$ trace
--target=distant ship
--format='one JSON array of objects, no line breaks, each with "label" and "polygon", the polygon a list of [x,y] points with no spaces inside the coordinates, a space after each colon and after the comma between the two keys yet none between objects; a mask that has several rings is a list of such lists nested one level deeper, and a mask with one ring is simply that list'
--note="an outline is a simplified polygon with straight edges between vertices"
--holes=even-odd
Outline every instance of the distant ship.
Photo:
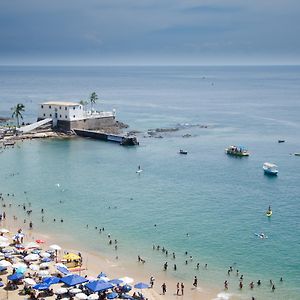
[{"label": "distant ship", "polygon": [[278,166],[272,163],[267,162],[263,164],[263,169],[265,174],[271,175],[275,175],[275,177],[278,173]]},{"label": "distant ship", "polygon": [[251,154],[248,151],[248,150],[241,146],[229,146],[229,147],[225,149],[225,153],[229,155],[237,156],[241,157],[245,156],[249,156]]}]

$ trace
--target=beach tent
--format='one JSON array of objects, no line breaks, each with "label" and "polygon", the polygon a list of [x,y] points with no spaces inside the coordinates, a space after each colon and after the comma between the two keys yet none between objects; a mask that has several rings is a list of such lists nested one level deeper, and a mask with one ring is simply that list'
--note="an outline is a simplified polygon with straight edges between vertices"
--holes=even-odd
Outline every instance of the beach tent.
[{"label": "beach tent", "polygon": [[40,290],[44,290],[49,289],[50,285],[49,285],[45,283],[40,283],[35,285],[34,284],[33,289]]},{"label": "beach tent", "polygon": [[84,283],[88,281],[87,279],[81,276],[74,274],[70,275],[69,275],[62,278],[61,281],[62,282],[69,286],[73,286],[75,285]]},{"label": "beach tent", "polygon": [[53,276],[51,277],[47,277],[43,279],[43,282],[50,285],[59,283],[60,282],[60,278]]},{"label": "beach tent", "polygon": [[140,282],[140,283],[135,284],[134,287],[134,288],[141,289],[145,289],[149,288],[149,285],[145,283]]},{"label": "beach tent", "polygon": [[90,282],[84,286],[93,292],[98,292],[105,291],[105,290],[113,288],[113,285],[107,282],[104,282],[100,280],[96,280],[98,281],[94,281]]},{"label": "beach tent", "polygon": [[13,281],[17,281],[24,278],[24,275],[21,273],[15,273],[7,277],[8,280]]},{"label": "beach tent", "polygon": [[63,258],[65,260],[73,261],[74,260],[80,260],[81,258],[81,257],[73,253],[71,253],[64,255]]}]

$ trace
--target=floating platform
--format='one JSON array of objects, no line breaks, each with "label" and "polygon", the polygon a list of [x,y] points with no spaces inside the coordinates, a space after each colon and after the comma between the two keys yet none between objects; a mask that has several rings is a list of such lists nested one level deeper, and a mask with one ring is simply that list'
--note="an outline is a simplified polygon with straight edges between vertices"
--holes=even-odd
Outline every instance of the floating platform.
[{"label": "floating platform", "polygon": [[74,129],[74,131],[78,136],[90,138],[105,141],[115,142],[125,146],[132,146],[139,145],[136,136],[119,135],[107,133],[96,131],[90,130],[86,130]]}]

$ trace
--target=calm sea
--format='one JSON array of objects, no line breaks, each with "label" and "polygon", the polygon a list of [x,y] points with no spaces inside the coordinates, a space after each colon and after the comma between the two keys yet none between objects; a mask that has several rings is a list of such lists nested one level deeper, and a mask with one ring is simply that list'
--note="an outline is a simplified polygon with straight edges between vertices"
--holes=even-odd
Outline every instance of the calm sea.
[{"label": "calm sea", "polygon": [[[0,116],[10,114],[10,107],[20,102],[26,105],[25,121],[35,121],[38,103],[48,100],[85,100],[93,90],[99,94],[98,109],[109,110],[116,108],[119,120],[129,124],[131,129],[141,130],[139,147],[127,148],[108,143],[83,139],[26,141],[14,148],[0,152],[0,191],[4,193],[16,193],[12,203],[32,202],[33,222],[42,229],[56,233],[62,231],[73,236],[90,249],[103,252],[112,257],[116,255],[106,238],[95,230],[95,226],[102,227],[119,241],[118,255],[122,261],[134,262],[139,254],[147,260],[146,267],[158,272],[165,261],[169,261],[171,276],[191,281],[196,274],[202,283],[222,288],[230,265],[244,275],[245,289],[241,294],[238,290],[238,276],[229,276],[230,292],[248,300],[251,294],[263,299],[299,299],[300,288],[300,158],[290,154],[300,151],[300,67],[268,67],[0,67]],[[223,149],[231,144],[244,145],[251,153],[251,157],[240,159],[226,156]],[[149,138],[145,133],[147,129],[178,126],[185,124],[184,129],[171,133],[164,133],[161,138]],[[267,161],[279,165],[279,174],[276,179],[263,175],[262,164]],[[152,244],[163,246],[171,253],[176,252],[177,272],[172,271],[173,260],[159,251],[152,251]],[[248,283],[262,279],[263,285],[250,293]],[[270,204],[273,210],[273,215],[269,220],[264,214]],[[263,231],[269,238],[262,241],[254,235]],[[269,283],[270,278],[275,282],[276,292],[271,294]],[[41,223],[40,208],[45,210],[45,223]],[[178,154],[179,149],[187,150],[189,155],[183,156]],[[64,223],[53,223],[53,218],[64,218]],[[136,174],[138,164],[144,170],[140,175]],[[194,270],[197,262],[201,264],[200,271]],[[206,129],[190,125],[207,125]],[[285,139],[286,143],[278,144],[278,139]],[[204,263],[208,263],[208,270],[203,270]]]}]

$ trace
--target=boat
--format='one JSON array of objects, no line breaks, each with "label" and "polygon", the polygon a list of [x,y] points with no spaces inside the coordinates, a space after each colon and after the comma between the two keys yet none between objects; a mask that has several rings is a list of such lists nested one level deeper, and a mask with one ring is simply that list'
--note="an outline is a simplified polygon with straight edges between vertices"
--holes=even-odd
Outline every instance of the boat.
[{"label": "boat", "polygon": [[180,149],[179,154],[182,154],[187,155],[187,151],[181,150]]},{"label": "boat", "polygon": [[272,210],[268,210],[266,213],[267,218],[268,217],[271,217],[272,215]]},{"label": "boat", "polygon": [[294,153],[295,156],[300,156],[300,153]]},{"label": "boat", "polygon": [[278,140],[278,143],[284,143],[286,141],[284,140]]},{"label": "boat", "polygon": [[3,144],[4,148],[5,147],[11,146],[14,147],[15,143],[15,141],[4,141]]},{"label": "boat", "polygon": [[278,166],[272,163],[266,162],[263,165],[263,169],[265,174],[270,175],[275,175],[275,177],[278,173]]},{"label": "boat", "polygon": [[268,239],[268,235],[267,237],[264,233],[255,233],[255,235],[261,239]]},{"label": "boat", "polygon": [[241,146],[236,146],[232,145],[225,149],[225,153],[229,155],[242,157],[247,156],[251,155],[250,154],[248,151],[248,150]]}]

